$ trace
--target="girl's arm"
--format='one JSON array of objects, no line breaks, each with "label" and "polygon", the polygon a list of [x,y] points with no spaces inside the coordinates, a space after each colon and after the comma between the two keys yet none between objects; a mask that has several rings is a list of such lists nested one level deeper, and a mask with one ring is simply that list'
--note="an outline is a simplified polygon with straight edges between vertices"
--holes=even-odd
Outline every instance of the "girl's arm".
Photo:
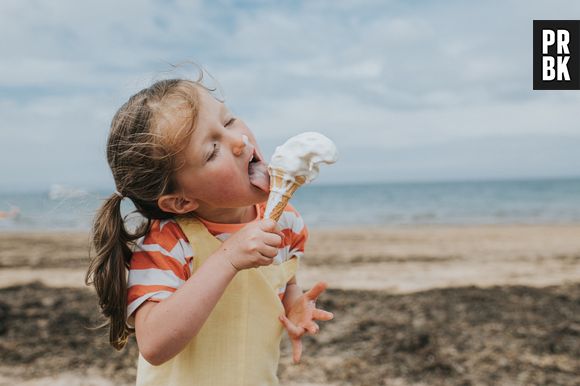
[{"label": "girl's arm", "polygon": [[138,308],[135,315],[135,331],[140,353],[151,365],[161,365],[179,353],[199,331],[237,271],[228,260],[219,254],[214,254],[208,258],[190,278],[168,298],[158,303],[148,301]]},{"label": "girl's arm", "polygon": [[170,296],[159,303],[147,302],[137,309],[135,316],[135,329],[139,350],[144,358],[153,365],[160,365],[177,355],[199,331],[229,284],[239,270],[272,264],[274,258],[277,254],[282,238],[281,233],[277,230],[275,221],[267,219],[250,223],[227,239],[196,271],[189,279]]}]

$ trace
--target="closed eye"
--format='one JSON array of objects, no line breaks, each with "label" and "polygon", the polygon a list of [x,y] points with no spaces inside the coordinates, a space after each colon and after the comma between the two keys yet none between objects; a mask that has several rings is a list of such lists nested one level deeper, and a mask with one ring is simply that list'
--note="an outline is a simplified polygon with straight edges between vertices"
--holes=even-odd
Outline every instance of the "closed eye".
[{"label": "closed eye", "polygon": [[219,144],[215,143],[214,142],[214,147],[212,152],[208,158],[206,162],[212,160],[217,154],[219,150]]},{"label": "closed eye", "polygon": [[231,118],[225,125],[226,127],[232,124],[233,124],[233,122],[237,119],[235,118]]}]

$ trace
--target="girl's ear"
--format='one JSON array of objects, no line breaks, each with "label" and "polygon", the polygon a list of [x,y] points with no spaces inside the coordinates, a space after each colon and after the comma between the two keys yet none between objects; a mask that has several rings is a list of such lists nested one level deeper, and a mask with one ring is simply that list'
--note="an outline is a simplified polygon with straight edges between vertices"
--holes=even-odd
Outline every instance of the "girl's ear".
[{"label": "girl's ear", "polygon": [[157,202],[160,209],[166,212],[178,214],[184,214],[193,211],[199,207],[197,200],[189,198],[187,198],[177,194],[168,194],[160,197]]}]

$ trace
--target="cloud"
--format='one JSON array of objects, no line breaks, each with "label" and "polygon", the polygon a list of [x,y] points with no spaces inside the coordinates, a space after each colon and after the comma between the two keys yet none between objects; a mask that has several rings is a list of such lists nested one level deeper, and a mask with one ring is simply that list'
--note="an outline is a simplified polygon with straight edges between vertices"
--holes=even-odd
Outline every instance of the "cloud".
[{"label": "cloud", "polygon": [[[0,3],[0,34],[17,37],[1,41],[0,88],[1,143],[10,145],[0,155],[2,164],[11,164],[19,172],[11,174],[5,182],[12,187],[57,183],[110,184],[110,174],[104,160],[104,145],[111,117],[128,96],[159,78],[195,74],[192,66],[168,72],[170,64],[192,59],[207,68],[223,87],[228,105],[251,125],[267,155],[288,136],[304,130],[319,130],[335,139],[348,164],[339,162],[328,175],[329,182],[348,179],[354,167],[370,171],[375,165],[364,151],[370,146],[380,154],[391,154],[404,162],[388,157],[388,165],[405,165],[406,174],[418,179],[432,177],[424,165],[436,165],[441,154],[420,149],[445,148],[464,169],[442,168],[436,173],[440,178],[503,175],[500,164],[479,164],[461,149],[467,143],[504,142],[515,149],[523,142],[521,161],[513,160],[512,174],[559,174],[554,166],[578,160],[551,150],[552,166],[529,162],[527,151],[537,153],[544,143],[563,143],[562,138],[580,139],[576,126],[579,97],[577,93],[531,91],[531,28],[533,19],[561,19],[580,10],[578,1],[511,1],[469,2],[339,1],[330,3],[319,1],[284,2],[137,1],[115,2],[108,0],[80,4],[71,0],[58,2],[10,1]],[[394,174],[386,171],[369,175],[389,179]],[[421,157],[406,157],[407,152]]]}]

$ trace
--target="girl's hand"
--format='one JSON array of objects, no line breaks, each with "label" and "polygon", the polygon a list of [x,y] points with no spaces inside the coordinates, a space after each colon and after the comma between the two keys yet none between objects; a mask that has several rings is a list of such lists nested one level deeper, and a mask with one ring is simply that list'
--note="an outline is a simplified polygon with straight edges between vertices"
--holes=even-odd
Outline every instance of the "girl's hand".
[{"label": "girl's hand", "polygon": [[289,309],[287,315],[282,315],[278,317],[288,332],[292,345],[294,363],[299,363],[302,352],[302,346],[301,337],[307,333],[313,335],[319,331],[319,327],[315,320],[327,321],[333,319],[334,315],[332,313],[316,308],[315,303],[317,299],[327,287],[327,284],[323,282],[318,282],[315,286],[297,299]]},{"label": "girl's hand", "polygon": [[238,271],[245,269],[268,265],[272,264],[274,258],[278,253],[284,234],[278,230],[277,223],[271,219],[265,219],[254,222],[248,224],[228,238],[222,245],[219,250],[229,261],[234,268]]}]

